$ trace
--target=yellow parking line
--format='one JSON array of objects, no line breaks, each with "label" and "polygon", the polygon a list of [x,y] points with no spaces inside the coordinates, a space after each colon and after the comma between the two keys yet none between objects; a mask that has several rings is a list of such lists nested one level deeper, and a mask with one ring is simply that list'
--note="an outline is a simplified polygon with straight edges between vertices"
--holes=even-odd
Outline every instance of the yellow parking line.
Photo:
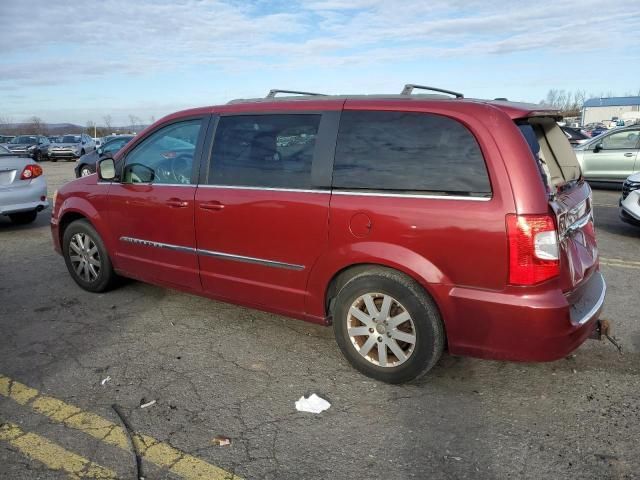
[{"label": "yellow parking line", "polygon": [[625,268],[640,269],[640,262],[620,259],[604,258],[600,258],[600,263],[604,265],[611,266],[621,267]]},{"label": "yellow parking line", "polygon": [[[0,395],[10,398],[19,404],[29,406],[32,410],[68,427],[81,431],[103,442],[128,451],[127,433],[121,426],[90,412],[85,412],[79,408],[52,397],[41,394],[36,390],[0,374]],[[210,464],[177,449],[165,443],[146,435],[135,433],[133,437],[133,442],[137,452],[146,460],[158,466],[189,480],[242,480],[241,478],[216,466]]]},{"label": "yellow parking line", "polygon": [[13,423],[2,423],[0,427],[0,440],[8,443],[24,455],[43,464],[51,470],[66,472],[73,479],[87,478],[100,479],[117,479],[116,473],[63,448],[59,445],[33,433],[25,432]]}]

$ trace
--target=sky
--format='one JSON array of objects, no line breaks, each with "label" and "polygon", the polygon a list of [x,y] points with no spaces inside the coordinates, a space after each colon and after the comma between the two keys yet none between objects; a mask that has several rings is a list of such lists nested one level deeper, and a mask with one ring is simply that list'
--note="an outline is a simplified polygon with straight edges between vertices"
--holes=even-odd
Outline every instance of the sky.
[{"label": "sky", "polygon": [[356,0],[352,1],[320,0],[299,1],[131,0],[70,1],[66,0],[0,0],[0,48],[2,63],[0,78],[0,119],[19,122],[35,115],[47,122],[102,123],[108,114],[114,125],[127,125],[131,114],[145,122],[184,108],[225,103],[234,98],[261,97],[272,87],[335,94],[399,93],[405,83],[423,84],[462,92],[468,97],[485,98],[506,97],[510,99],[537,102],[544,98],[549,89],[583,90],[589,95],[637,93],[640,89],[640,0],[523,1],[465,0]]}]

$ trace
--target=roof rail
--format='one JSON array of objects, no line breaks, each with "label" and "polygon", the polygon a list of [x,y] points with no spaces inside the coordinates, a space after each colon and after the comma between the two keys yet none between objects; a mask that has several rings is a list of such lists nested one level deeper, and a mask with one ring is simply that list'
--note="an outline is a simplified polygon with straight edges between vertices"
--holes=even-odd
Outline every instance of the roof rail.
[{"label": "roof rail", "polygon": [[402,90],[401,95],[411,95],[412,91],[415,89],[427,90],[437,92],[443,93],[455,96],[457,98],[464,98],[464,95],[461,93],[443,89],[413,84],[406,84]]},{"label": "roof rail", "polygon": [[281,93],[301,95],[314,96],[326,96],[326,94],[317,93],[300,91],[287,90],[275,89],[271,89],[265,98],[275,98],[276,94]]}]

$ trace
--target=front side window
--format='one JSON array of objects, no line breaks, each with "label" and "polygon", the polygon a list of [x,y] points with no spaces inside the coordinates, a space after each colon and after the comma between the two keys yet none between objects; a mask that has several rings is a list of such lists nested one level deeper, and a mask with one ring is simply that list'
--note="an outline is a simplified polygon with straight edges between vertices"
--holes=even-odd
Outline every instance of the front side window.
[{"label": "front side window", "polygon": [[334,164],[333,185],[338,188],[401,191],[424,191],[440,193],[488,195],[491,189],[486,167],[480,148],[473,134],[460,123],[452,119],[438,115],[408,112],[366,111],[343,111],[341,118]]},{"label": "front side window", "polygon": [[209,183],[217,185],[251,186],[277,188],[311,188],[311,169],[321,114],[275,114],[273,115],[245,115],[221,117],[217,125],[212,155],[212,163],[209,175]]},{"label": "front side window", "polygon": [[636,130],[619,132],[606,136],[601,142],[604,150],[631,149],[637,148],[640,131]]},{"label": "front side window", "polygon": [[137,146],[127,155],[122,177],[124,183],[184,184],[190,184],[191,180],[194,156],[201,128],[202,121],[198,119],[174,123],[154,132]]}]

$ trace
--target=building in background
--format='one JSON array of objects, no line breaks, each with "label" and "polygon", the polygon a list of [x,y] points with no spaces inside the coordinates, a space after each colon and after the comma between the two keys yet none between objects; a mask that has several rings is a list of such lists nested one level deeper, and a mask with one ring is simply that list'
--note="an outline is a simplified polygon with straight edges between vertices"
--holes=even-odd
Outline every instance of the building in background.
[{"label": "building in background", "polygon": [[582,125],[586,125],[591,123],[600,122],[616,119],[624,120],[626,124],[630,124],[640,122],[640,96],[632,96],[628,97],[593,98],[584,102],[582,112]]}]

